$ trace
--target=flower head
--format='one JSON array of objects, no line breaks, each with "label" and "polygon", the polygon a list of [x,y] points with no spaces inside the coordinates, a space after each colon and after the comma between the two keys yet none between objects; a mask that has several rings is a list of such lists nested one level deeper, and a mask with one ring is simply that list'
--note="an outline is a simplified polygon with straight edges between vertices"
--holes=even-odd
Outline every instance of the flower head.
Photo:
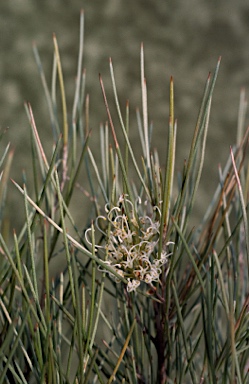
[{"label": "flower head", "polygon": [[[105,206],[106,216],[99,216],[96,221],[97,224],[100,218],[104,219],[108,224],[106,232],[101,231],[105,236],[105,244],[97,247],[105,250],[106,257],[105,264],[113,267],[119,275],[127,279],[128,282],[127,287],[127,292],[135,291],[141,282],[151,285],[154,282],[158,282],[163,266],[167,265],[169,253],[167,252],[167,248],[172,242],[166,243],[160,255],[158,255],[158,246],[160,231],[160,221],[161,213],[159,207],[151,207],[151,213],[148,215],[148,203],[145,210],[141,210],[141,201],[139,200],[135,207],[124,193],[119,198],[116,206],[109,209],[107,205]],[[118,278],[108,271],[107,272],[118,281]],[[102,265],[101,270],[105,270]]]}]

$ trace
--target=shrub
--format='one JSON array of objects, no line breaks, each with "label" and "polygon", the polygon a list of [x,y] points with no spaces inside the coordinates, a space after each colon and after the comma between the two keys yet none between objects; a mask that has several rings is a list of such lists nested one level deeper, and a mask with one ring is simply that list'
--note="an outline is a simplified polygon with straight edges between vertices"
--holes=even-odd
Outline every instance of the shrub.
[{"label": "shrub", "polygon": [[[1,220],[0,321],[0,383],[204,383],[229,382],[246,383],[248,379],[248,266],[249,245],[247,216],[249,178],[247,157],[248,131],[243,132],[246,103],[242,92],[238,127],[240,140],[231,150],[225,168],[219,170],[219,185],[198,228],[191,228],[190,221],[202,172],[212,97],[220,62],[220,58],[213,76],[208,76],[188,157],[176,179],[174,166],[177,126],[174,110],[174,80],[170,78],[169,91],[170,106],[165,167],[159,163],[159,155],[151,146],[152,127],[148,123],[147,91],[144,70],[144,51],[141,45],[141,75],[142,113],[137,111],[141,161],[137,161],[134,151],[138,146],[129,139],[129,105],[127,101],[125,115],[121,113],[116,86],[113,65],[110,59],[110,72],[119,124],[114,123],[101,76],[100,83],[107,112],[109,124],[100,128],[100,141],[101,165],[98,165],[90,148],[91,142],[88,124],[89,103],[85,91],[86,71],[82,71],[83,27],[84,16],[82,11],[80,21],[80,40],[78,68],[71,123],[68,118],[66,97],[59,51],[55,35],[54,40],[55,58],[51,94],[47,84],[37,49],[34,50],[48,104],[53,137],[52,156],[48,159],[43,149],[30,105],[26,106],[32,133],[32,161],[34,180],[34,193],[12,181],[22,194],[26,218],[20,233],[13,234],[13,246],[8,244],[4,232],[4,219]],[[80,168],[85,168],[88,178],[81,187],[88,195],[91,209],[81,228],[77,227],[69,208],[73,194],[79,186]],[[7,147],[1,161],[2,173],[0,193],[2,218],[4,213],[8,174],[13,154]],[[120,146],[119,132],[123,132],[123,142]],[[131,172],[136,175],[132,181]]]}]

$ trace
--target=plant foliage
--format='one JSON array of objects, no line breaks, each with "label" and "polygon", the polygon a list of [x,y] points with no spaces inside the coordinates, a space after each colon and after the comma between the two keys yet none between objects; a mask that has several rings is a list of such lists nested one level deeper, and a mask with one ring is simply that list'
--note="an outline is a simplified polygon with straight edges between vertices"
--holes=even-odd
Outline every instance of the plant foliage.
[{"label": "plant foliage", "polygon": [[[243,132],[246,104],[244,92],[241,96],[238,129],[238,142],[231,149],[225,169],[219,168],[219,184],[200,225],[192,229],[190,222],[201,179],[213,92],[220,64],[220,58],[213,75],[208,75],[187,160],[176,179],[175,162],[177,127],[174,108],[174,79],[169,81],[169,122],[166,134],[164,163],[160,165],[158,152],[151,147],[152,128],[148,120],[147,92],[144,67],[144,50],[141,44],[141,113],[137,110],[138,133],[140,138],[140,148],[130,141],[129,102],[123,116],[119,102],[112,61],[110,59],[110,76],[119,123],[114,124],[103,80],[99,77],[109,124],[100,127],[100,142],[101,166],[96,162],[91,146],[89,126],[89,96],[85,94],[86,71],[82,70],[84,15],[82,11],[80,21],[79,58],[74,100],[70,121],[59,49],[54,35],[54,62],[51,92],[47,83],[36,46],[34,51],[47,101],[53,138],[51,158],[46,157],[30,104],[26,106],[31,132],[34,192],[14,182],[25,211],[25,221],[19,233],[14,232],[12,245],[4,229],[8,177],[13,151],[7,147],[2,156],[0,164],[2,169],[0,185],[1,218],[0,321],[0,383],[227,383],[248,383],[249,356],[248,347],[249,264],[248,213],[249,179],[247,148],[249,131]],[[82,190],[87,191],[92,209],[89,217],[82,213],[85,222],[78,229],[68,207],[79,184]],[[81,169],[85,169],[88,179],[80,180]],[[136,159],[138,152],[141,160]],[[56,272],[53,266],[57,262]]]}]

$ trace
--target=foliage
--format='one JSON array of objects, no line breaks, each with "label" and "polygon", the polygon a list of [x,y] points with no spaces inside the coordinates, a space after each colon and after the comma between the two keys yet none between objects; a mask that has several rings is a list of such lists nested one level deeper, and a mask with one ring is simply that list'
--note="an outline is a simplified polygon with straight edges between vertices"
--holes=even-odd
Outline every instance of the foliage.
[{"label": "foliage", "polygon": [[[148,121],[147,91],[144,70],[144,51],[141,45],[141,72],[142,114],[137,112],[138,129],[141,143],[141,162],[136,160],[135,146],[129,139],[129,105],[127,101],[124,118],[119,104],[112,62],[110,59],[110,72],[119,124],[114,125],[102,78],[100,82],[108,117],[109,124],[100,128],[100,140],[101,166],[98,166],[90,147],[91,143],[89,128],[89,99],[85,92],[86,72],[82,68],[84,16],[82,11],[80,21],[80,38],[78,68],[71,122],[68,117],[66,96],[59,49],[54,35],[54,64],[51,93],[47,84],[37,49],[34,50],[48,104],[53,137],[52,156],[48,159],[41,143],[30,104],[26,106],[31,128],[32,154],[31,159],[34,178],[34,194],[13,182],[24,198],[25,222],[20,232],[13,235],[13,246],[9,244],[4,231],[4,214],[8,175],[13,153],[6,148],[1,160],[2,174],[0,187],[1,209],[0,331],[0,383],[218,383],[246,383],[248,379],[249,354],[248,350],[249,260],[248,217],[249,175],[247,154],[248,130],[243,134],[246,105],[244,92],[241,97],[238,130],[238,143],[232,148],[225,168],[219,170],[219,185],[198,228],[191,228],[190,221],[202,172],[213,91],[220,64],[219,60],[213,76],[208,76],[188,157],[176,182],[175,165],[177,122],[174,116],[174,80],[170,79],[169,92],[170,108],[165,166],[160,164],[158,152],[151,148],[152,127]],[[92,210],[81,229],[77,227],[68,207],[78,186],[81,168],[85,168],[89,181],[85,180],[81,190],[87,191]],[[124,145],[120,145],[119,131],[123,134]],[[55,273],[53,267],[56,260],[58,265]],[[130,174],[136,174],[134,183]]]}]

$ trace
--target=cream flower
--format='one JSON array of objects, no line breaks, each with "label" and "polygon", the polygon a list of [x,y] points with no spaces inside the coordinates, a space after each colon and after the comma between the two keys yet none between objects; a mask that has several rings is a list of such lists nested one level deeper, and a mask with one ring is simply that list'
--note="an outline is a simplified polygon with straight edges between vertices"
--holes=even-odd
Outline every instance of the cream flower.
[{"label": "cream flower", "polygon": [[[136,202],[135,207],[124,193],[119,198],[116,206],[109,209],[107,204],[105,207],[106,216],[99,216],[96,220],[96,226],[105,237],[105,244],[96,246],[96,251],[102,248],[105,252],[106,261],[106,265],[111,266],[121,276],[128,280],[127,289],[128,292],[136,291],[142,282],[150,285],[159,281],[163,266],[167,264],[170,253],[168,253],[168,246],[175,243],[169,242],[165,245],[160,258],[158,258],[158,246],[160,231],[160,221],[161,213],[159,207],[150,207],[145,203],[146,211],[141,210],[141,199]],[[100,219],[104,220],[108,225],[105,232],[100,228],[99,221]],[[109,275],[117,281],[120,280],[110,272],[106,270]],[[91,243],[87,236],[88,229],[86,232],[86,240]],[[147,213],[150,208],[151,215]],[[105,271],[102,265],[101,270]]]}]

